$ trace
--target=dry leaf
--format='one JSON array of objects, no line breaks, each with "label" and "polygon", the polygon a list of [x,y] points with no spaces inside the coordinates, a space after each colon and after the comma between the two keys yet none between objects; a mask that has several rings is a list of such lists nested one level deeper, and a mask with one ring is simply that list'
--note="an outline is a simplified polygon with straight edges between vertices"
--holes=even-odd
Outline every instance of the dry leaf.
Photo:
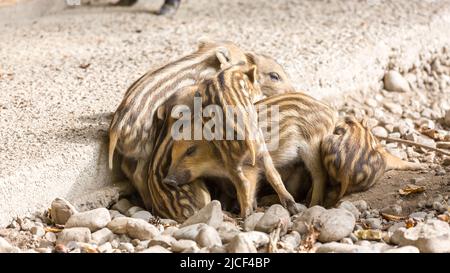
[{"label": "dry leaf", "polygon": [[449,216],[445,214],[440,214],[442,215],[438,215],[437,218],[442,221],[446,222],[450,222]]},{"label": "dry leaf", "polygon": [[308,228],[308,232],[306,237],[302,240],[298,249],[301,252],[308,252],[312,250],[316,241],[319,236],[320,232],[319,231],[315,229],[313,225],[307,225]]},{"label": "dry leaf", "polygon": [[64,229],[62,228],[50,227],[46,227],[44,230],[47,232],[59,233],[60,232]]},{"label": "dry leaf", "polygon": [[376,240],[378,241],[382,239],[382,236],[383,234],[381,230],[376,230],[370,229],[368,230],[358,230],[354,232],[355,235],[358,239],[363,240]]},{"label": "dry leaf", "polygon": [[89,63],[83,63],[79,65],[79,68],[86,69],[92,64]]},{"label": "dry leaf", "polygon": [[404,188],[399,190],[400,195],[405,196],[409,195],[413,193],[417,193],[424,192],[425,190],[425,186],[419,186],[411,184],[409,184]]},{"label": "dry leaf", "polygon": [[387,220],[390,221],[400,221],[406,219],[406,217],[393,215],[384,213],[381,213],[382,217]]},{"label": "dry leaf", "polygon": [[419,129],[419,132],[435,140],[443,140],[445,136],[439,133],[437,130],[424,127],[423,127]]},{"label": "dry leaf", "polygon": [[406,228],[408,229],[416,226],[417,224],[417,223],[414,219],[410,218],[409,218],[405,220]]}]

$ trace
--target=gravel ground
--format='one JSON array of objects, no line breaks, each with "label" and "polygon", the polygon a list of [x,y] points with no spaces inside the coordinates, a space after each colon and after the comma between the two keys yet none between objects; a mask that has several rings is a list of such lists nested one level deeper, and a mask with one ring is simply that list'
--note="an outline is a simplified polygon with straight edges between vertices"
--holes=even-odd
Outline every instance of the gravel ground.
[{"label": "gravel ground", "polygon": [[[330,1],[325,5],[319,1],[214,1],[185,1],[175,18],[159,18],[149,14],[148,10],[156,10],[160,4],[156,1],[143,2],[131,8],[116,8],[100,6],[75,8],[31,22],[2,25],[0,44],[0,87],[2,94],[0,105],[0,179],[13,176],[22,168],[44,160],[62,157],[55,165],[61,169],[79,159],[66,151],[68,147],[81,151],[93,140],[104,141],[110,114],[118,105],[127,86],[148,69],[191,51],[200,36],[231,39],[246,48],[276,56],[288,71],[299,90],[305,90],[318,97],[338,96],[346,98],[339,112],[368,118],[374,134],[411,140],[450,151],[450,68],[449,27],[450,1]],[[223,212],[218,202],[213,202],[192,219],[180,224],[168,219],[159,219],[124,198],[115,205],[92,210],[73,206],[63,199],[54,200],[49,211],[38,210],[34,216],[15,218],[6,229],[0,229],[0,252],[28,251],[36,252],[303,252],[450,252],[450,237],[448,196],[450,192],[450,159],[437,153],[396,143],[385,143],[391,152],[407,160],[428,163],[429,169],[422,172],[389,172],[369,191],[348,196],[338,209],[311,208],[291,217],[278,204],[268,207],[244,221]],[[410,183],[424,191],[401,196],[398,190],[406,188]],[[20,179],[7,180],[23,187],[34,186],[22,183]]]}]

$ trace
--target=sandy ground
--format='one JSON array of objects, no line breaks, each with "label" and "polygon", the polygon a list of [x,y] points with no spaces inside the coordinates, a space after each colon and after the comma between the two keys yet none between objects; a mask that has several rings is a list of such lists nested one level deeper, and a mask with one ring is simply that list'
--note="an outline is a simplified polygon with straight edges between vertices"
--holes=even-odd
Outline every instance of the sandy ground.
[{"label": "sandy ground", "polygon": [[189,52],[195,48],[198,38],[207,36],[213,39],[226,39],[235,41],[245,48],[275,56],[286,68],[297,88],[319,97],[343,98],[345,94],[378,89],[390,56],[398,56],[405,68],[410,66],[422,50],[449,44],[450,36],[450,1],[387,1],[379,0],[357,1],[264,1],[193,0],[185,1],[174,18],[160,18],[149,12],[158,8],[162,1],[143,1],[132,7],[87,6],[72,8],[37,19],[0,23],[0,202],[2,206],[0,225],[5,224],[11,216],[26,214],[46,205],[57,196],[71,198],[108,184],[112,179],[104,161],[104,145],[111,112],[115,110],[128,86],[146,71]]}]

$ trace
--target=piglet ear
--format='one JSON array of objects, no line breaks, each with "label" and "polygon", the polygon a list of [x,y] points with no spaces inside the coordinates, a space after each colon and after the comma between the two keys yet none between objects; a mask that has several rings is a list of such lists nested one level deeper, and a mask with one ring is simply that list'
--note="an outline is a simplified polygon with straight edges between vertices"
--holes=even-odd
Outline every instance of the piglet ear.
[{"label": "piglet ear", "polygon": [[246,76],[247,75],[249,79],[252,84],[256,84],[258,79],[258,73],[256,65],[252,65],[248,71],[246,72]]},{"label": "piglet ear", "polygon": [[231,59],[230,53],[228,49],[225,47],[218,47],[216,50],[216,56],[219,61],[221,70],[222,69],[225,69],[231,66],[232,64],[230,63]]}]

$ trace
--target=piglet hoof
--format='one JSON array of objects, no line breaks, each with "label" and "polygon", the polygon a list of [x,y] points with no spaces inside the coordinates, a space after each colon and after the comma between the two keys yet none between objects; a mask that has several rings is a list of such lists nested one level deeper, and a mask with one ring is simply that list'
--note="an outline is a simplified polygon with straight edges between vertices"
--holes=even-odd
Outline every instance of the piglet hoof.
[{"label": "piglet hoof", "polygon": [[298,203],[297,204],[294,200],[288,199],[283,202],[284,207],[288,210],[291,215],[294,215],[302,212],[307,208],[303,205]]}]

